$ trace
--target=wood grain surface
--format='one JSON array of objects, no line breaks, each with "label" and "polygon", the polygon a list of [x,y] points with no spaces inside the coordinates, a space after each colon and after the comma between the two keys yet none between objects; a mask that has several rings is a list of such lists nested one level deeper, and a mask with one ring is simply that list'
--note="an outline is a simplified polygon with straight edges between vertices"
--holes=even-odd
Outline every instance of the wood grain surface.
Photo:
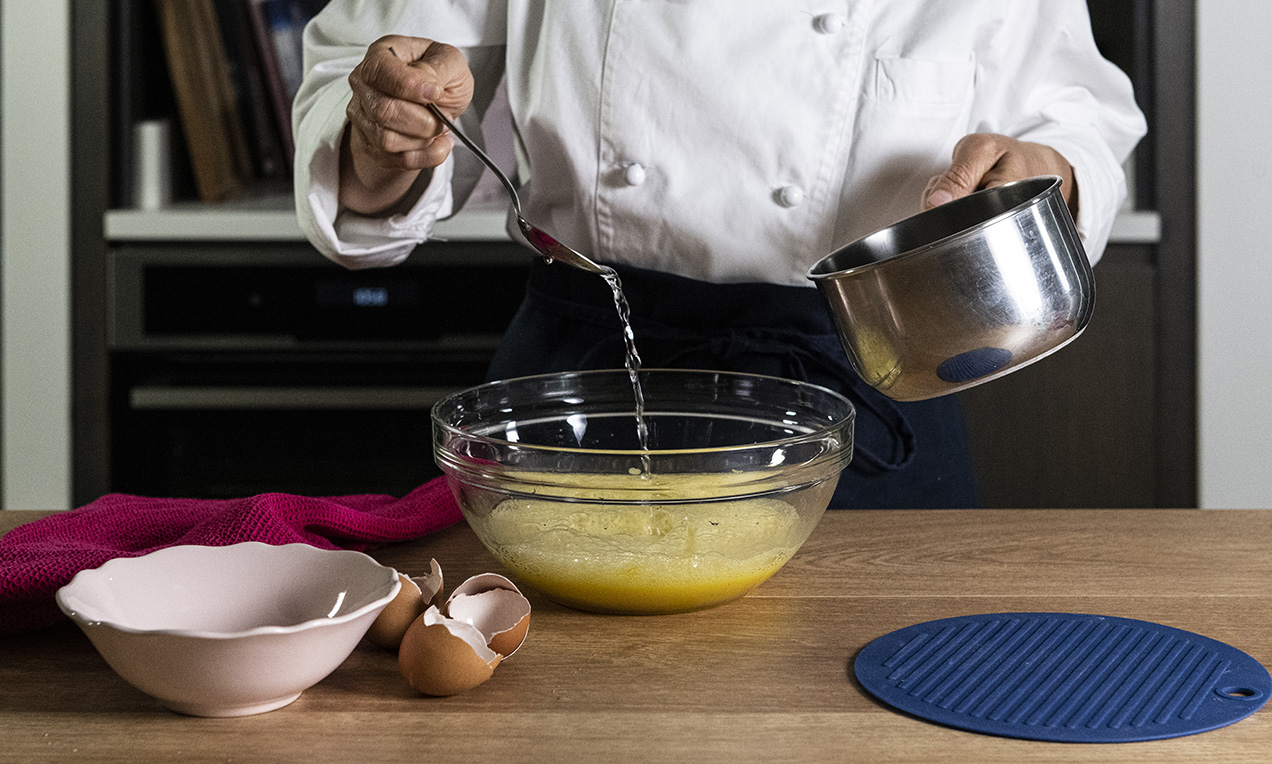
[{"label": "wood grain surface", "polygon": [[[641,617],[591,615],[555,605],[526,587],[534,609],[528,640],[487,683],[464,695],[442,699],[419,696],[399,676],[395,655],[363,642],[341,667],[285,709],[237,720],[178,717],[118,678],[72,625],[0,640],[0,761],[468,762],[766,762],[793,761],[928,762],[1266,762],[1272,755],[1272,710],[1264,709],[1235,725],[1179,739],[1129,744],[1066,744],[1012,740],[946,728],[892,710],[863,691],[852,676],[852,660],[867,643],[891,631],[925,620],[986,612],[1041,611],[1089,613],[1143,619],[1203,634],[1242,649],[1267,666],[1272,658],[1272,512],[1178,510],[985,510],[947,511],[829,512],[796,558],[744,600],[686,615]],[[462,524],[424,539],[377,550],[375,557],[409,575],[425,572],[430,556],[440,561],[449,588],[473,573],[501,570]],[[37,515],[0,512],[0,532]]]}]

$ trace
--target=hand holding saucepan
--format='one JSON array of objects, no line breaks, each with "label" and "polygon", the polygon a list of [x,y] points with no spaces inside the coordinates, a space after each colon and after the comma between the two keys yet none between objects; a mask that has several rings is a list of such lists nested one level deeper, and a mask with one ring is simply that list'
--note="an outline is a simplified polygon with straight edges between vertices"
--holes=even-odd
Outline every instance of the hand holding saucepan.
[{"label": "hand holding saucepan", "polygon": [[1021,141],[1004,135],[984,133],[966,135],[954,147],[951,166],[943,174],[932,177],[922,195],[922,208],[926,210],[981,189],[1000,186],[1013,181],[1048,175],[1058,176],[1062,179],[1061,191],[1071,213],[1076,219],[1078,208],[1078,194],[1072,166],[1058,151],[1046,145]]}]

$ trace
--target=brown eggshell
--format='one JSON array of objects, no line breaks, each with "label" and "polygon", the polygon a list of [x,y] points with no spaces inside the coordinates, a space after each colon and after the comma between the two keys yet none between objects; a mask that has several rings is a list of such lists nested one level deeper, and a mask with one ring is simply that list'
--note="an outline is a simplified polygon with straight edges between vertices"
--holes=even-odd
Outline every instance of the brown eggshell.
[{"label": "brown eggshell", "polygon": [[469,595],[494,589],[502,589],[519,593],[520,591],[513,582],[504,576],[493,573],[484,573],[472,576],[456,587],[451,596],[452,599],[457,595]]},{"label": "brown eggshell", "polygon": [[366,634],[367,639],[378,646],[388,649],[397,648],[410,625],[421,615],[426,607],[419,586],[406,576],[398,574],[402,585],[398,593],[373,622]]},{"label": "brown eggshell", "polygon": [[439,563],[434,559],[430,559],[430,573],[411,579],[419,586],[426,605],[442,605],[443,576]]},{"label": "brown eggshell", "polygon": [[471,624],[481,631],[491,649],[505,657],[510,656],[520,647],[527,635],[531,608],[528,601],[510,580],[497,574],[489,573],[471,577],[454,590],[446,602],[446,613],[450,618]]},{"label": "brown eggshell", "polygon": [[399,666],[402,674],[413,688],[422,693],[435,696],[455,695],[472,689],[489,679],[502,657],[485,645],[485,636],[472,625],[445,618],[436,607],[431,607],[407,629],[399,650]]},{"label": "brown eggshell", "polygon": [[490,638],[488,645],[497,653],[505,657],[510,656],[518,650],[528,634],[529,618],[529,611],[512,628],[496,634]]},{"label": "brown eggshell", "polygon": [[410,625],[431,605],[441,598],[442,578],[440,566],[435,559],[430,561],[430,574],[412,578],[399,574],[402,585],[397,595],[373,622],[365,637],[372,643],[387,649],[397,649]]}]

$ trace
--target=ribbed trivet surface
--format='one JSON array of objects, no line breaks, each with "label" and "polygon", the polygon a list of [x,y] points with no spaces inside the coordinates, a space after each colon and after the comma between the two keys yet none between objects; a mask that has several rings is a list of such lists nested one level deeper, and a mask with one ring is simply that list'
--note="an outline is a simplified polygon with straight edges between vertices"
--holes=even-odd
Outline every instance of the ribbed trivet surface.
[{"label": "ribbed trivet surface", "polygon": [[1150,622],[1107,616],[1058,613],[997,613],[936,620],[900,629],[871,642],[855,659],[854,670],[863,687],[886,703],[921,718],[959,728],[1008,737],[1069,742],[1127,742],[1175,737],[1209,730],[1237,722],[1261,708],[1272,693],[1272,678],[1261,664],[1242,651],[1211,638]]}]

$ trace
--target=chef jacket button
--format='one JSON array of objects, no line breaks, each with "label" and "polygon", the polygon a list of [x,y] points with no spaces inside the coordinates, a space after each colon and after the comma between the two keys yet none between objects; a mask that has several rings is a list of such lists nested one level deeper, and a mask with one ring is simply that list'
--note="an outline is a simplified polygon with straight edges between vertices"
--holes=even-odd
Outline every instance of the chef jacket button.
[{"label": "chef jacket button", "polygon": [[841,30],[845,25],[845,20],[841,14],[833,13],[825,13],[815,17],[813,21],[814,28],[818,33],[825,34],[832,34]]},{"label": "chef jacket button", "polygon": [[623,176],[626,183],[630,186],[638,186],[644,183],[646,176],[645,168],[640,163],[631,163],[625,168]]},{"label": "chef jacket button", "polygon": [[792,208],[798,206],[804,202],[806,195],[803,189],[795,185],[789,185],[779,189],[776,193],[776,200],[782,207]]}]

